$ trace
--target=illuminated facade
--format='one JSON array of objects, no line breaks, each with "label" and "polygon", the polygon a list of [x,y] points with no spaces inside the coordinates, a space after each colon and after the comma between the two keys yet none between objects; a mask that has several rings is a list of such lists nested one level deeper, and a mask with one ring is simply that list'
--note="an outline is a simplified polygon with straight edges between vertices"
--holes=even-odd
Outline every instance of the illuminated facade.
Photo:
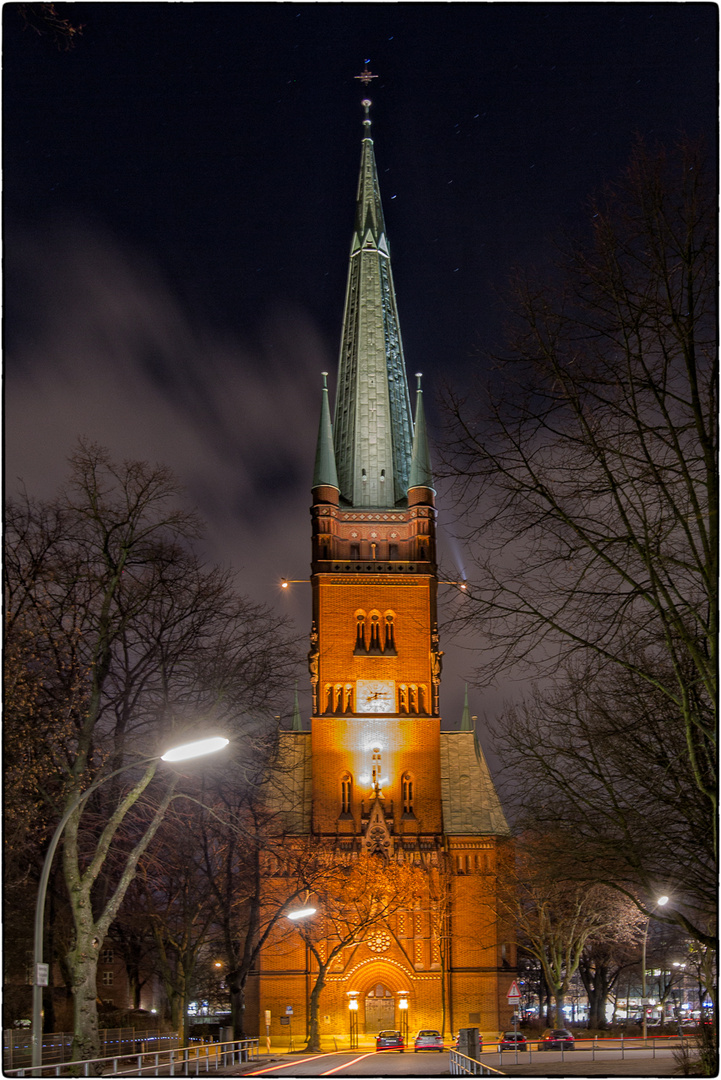
[{"label": "illuminated facade", "polygon": [[[440,689],[442,663],[436,609],[435,497],[419,375],[413,417],[407,382],[369,118],[366,101],[361,163],[333,422],[324,386],[312,494],[312,568],[313,620],[308,657],[313,699],[310,732],[301,730],[300,717],[283,737],[283,789],[272,805],[290,844],[319,843],[346,861],[363,851],[389,861],[423,867],[435,881],[424,897],[345,949],[330,969],[320,1006],[321,1036],[349,1037],[349,1001],[357,1000],[358,1033],[367,1035],[385,1027],[444,1027],[446,1034],[469,1025],[496,1032],[511,1018],[506,996],[515,964],[515,949],[495,912],[493,897],[496,854],[509,830],[465,704],[461,730],[441,732]],[[270,1010],[272,1036],[305,1035],[308,998],[314,970],[300,937],[273,938],[263,951],[258,979],[260,1019]],[[292,1009],[292,1028],[279,1022]]]}]

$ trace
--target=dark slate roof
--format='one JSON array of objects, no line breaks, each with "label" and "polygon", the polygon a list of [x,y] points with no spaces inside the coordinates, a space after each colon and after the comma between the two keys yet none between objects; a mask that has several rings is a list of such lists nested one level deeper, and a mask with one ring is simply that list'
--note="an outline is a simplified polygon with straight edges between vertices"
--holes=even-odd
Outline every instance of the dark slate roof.
[{"label": "dark slate roof", "polygon": [[492,835],[509,835],[510,831],[486,761],[474,731],[441,732],[440,745],[442,808],[444,833],[450,836],[471,835],[475,836]]},{"label": "dark slate roof", "polygon": [[267,811],[276,817],[274,831],[295,835],[309,834],[311,826],[312,789],[311,754],[311,732],[295,731],[282,731],[279,736],[279,747],[277,767],[268,779],[265,804]]}]

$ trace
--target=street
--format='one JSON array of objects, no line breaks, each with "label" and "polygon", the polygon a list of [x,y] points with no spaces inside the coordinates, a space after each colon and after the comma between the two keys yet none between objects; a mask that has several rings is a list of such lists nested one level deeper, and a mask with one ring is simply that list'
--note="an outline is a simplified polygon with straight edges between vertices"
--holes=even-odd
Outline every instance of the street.
[{"label": "street", "polygon": [[[673,1075],[677,1068],[672,1049],[632,1050],[626,1049],[623,1055],[620,1049],[598,1050],[577,1050],[573,1052],[518,1053],[508,1052],[499,1055],[496,1051],[482,1054],[481,1061],[501,1075],[516,1076],[633,1076],[652,1077]],[[450,1075],[449,1053],[377,1053],[371,1050],[361,1050],[354,1053],[346,1052],[286,1056],[267,1065],[260,1061],[250,1069],[245,1065],[235,1070],[223,1070],[225,1075],[274,1076],[286,1078],[336,1076],[361,1077],[417,1077]]]}]

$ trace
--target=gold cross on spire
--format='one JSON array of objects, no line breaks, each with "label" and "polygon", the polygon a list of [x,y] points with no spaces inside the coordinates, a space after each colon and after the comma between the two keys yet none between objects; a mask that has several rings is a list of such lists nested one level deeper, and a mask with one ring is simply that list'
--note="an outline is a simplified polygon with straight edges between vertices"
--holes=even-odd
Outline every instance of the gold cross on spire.
[{"label": "gold cross on spire", "polygon": [[354,77],[355,79],[359,80],[366,86],[370,84],[371,80],[377,78],[377,75],[371,74],[370,70],[366,66],[361,74]]}]

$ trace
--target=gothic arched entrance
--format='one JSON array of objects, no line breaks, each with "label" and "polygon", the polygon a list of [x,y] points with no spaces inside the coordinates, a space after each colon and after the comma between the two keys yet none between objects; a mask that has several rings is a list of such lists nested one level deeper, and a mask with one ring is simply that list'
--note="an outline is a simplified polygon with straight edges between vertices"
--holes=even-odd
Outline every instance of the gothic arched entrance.
[{"label": "gothic arched entrance", "polygon": [[365,1034],[376,1033],[382,1030],[395,1028],[395,996],[385,983],[379,982],[369,988],[365,997]]}]

